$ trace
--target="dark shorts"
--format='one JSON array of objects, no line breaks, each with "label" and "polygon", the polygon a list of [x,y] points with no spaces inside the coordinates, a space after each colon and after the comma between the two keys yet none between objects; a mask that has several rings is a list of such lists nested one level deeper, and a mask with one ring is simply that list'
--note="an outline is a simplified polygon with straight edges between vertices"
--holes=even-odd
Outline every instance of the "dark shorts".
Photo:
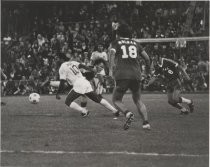
[{"label": "dark shorts", "polygon": [[181,81],[178,79],[174,79],[176,80],[169,81],[167,85],[167,89],[168,93],[171,93],[175,91],[176,90],[180,90],[181,88]]},{"label": "dark shorts", "polygon": [[116,85],[115,90],[113,96],[113,100],[122,100],[123,95],[125,94],[128,89],[129,89],[133,92],[131,93],[140,92],[140,81],[138,80],[122,79],[124,80],[118,80],[116,81]]}]

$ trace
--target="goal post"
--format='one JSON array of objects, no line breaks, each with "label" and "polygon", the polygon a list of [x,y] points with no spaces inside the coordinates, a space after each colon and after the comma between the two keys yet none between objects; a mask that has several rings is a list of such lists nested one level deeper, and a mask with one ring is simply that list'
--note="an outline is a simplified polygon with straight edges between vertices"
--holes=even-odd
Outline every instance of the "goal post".
[{"label": "goal post", "polygon": [[170,42],[177,42],[178,40],[185,41],[207,41],[209,40],[209,36],[206,36],[202,37],[189,37],[173,38],[148,38],[138,39],[134,38],[135,41],[142,43],[155,43]]}]

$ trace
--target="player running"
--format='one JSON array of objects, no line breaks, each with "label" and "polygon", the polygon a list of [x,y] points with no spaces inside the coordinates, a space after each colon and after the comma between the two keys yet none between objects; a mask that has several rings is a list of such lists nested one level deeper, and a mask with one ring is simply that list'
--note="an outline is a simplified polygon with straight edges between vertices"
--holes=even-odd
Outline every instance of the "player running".
[{"label": "player running", "polygon": [[188,114],[189,112],[186,108],[181,105],[181,103],[187,103],[191,112],[195,111],[194,110],[194,105],[192,100],[180,96],[181,90],[180,72],[189,82],[190,80],[190,79],[188,75],[182,67],[181,65],[180,65],[176,62],[170,59],[159,57],[158,63],[154,73],[155,77],[154,77],[149,81],[148,86],[155,82],[156,79],[161,79],[163,82],[167,84],[167,89],[168,103],[174,107],[179,109],[181,110],[181,114]]},{"label": "player running", "polygon": [[106,108],[110,110],[114,113],[118,112],[117,110],[104,99],[99,96],[94,92],[90,83],[82,74],[80,70],[82,68],[86,70],[92,71],[92,69],[78,62],[69,60],[71,61],[65,62],[63,63],[59,69],[60,83],[57,95],[63,89],[65,81],[66,81],[71,85],[73,85],[73,87],[68,94],[65,101],[65,104],[71,108],[81,112],[82,116],[86,116],[90,113],[89,112],[86,108],[82,107],[81,107],[75,102],[73,101],[75,100],[79,97],[84,95],[86,96],[97,103],[99,103],[105,107]]},{"label": "player running", "polygon": [[149,57],[140,44],[135,41],[131,39],[131,31],[129,27],[125,24],[121,24],[117,31],[117,39],[111,43],[110,50],[110,57],[111,71],[113,75],[116,82],[116,86],[113,93],[113,102],[118,110],[124,114],[127,119],[123,129],[127,130],[130,126],[134,118],[134,114],[130,111],[127,108],[122,102],[123,97],[127,90],[130,89],[132,94],[133,101],[135,104],[143,120],[143,129],[150,130],[150,125],[148,121],[148,116],[146,108],[144,104],[141,99],[141,90],[140,85],[141,77],[140,56],[140,55],[145,59],[146,65],[146,70],[148,74],[150,70],[150,61]]}]

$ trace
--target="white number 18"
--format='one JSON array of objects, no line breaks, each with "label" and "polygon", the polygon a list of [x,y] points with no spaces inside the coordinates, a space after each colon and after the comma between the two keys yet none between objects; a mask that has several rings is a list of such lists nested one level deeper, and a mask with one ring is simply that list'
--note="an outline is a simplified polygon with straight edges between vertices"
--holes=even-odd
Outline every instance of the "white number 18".
[{"label": "white number 18", "polygon": [[122,58],[129,58],[127,57],[136,58],[137,56],[137,50],[136,46],[131,45],[131,46],[128,47],[128,52],[130,53],[127,54],[126,46],[124,45],[122,45],[121,48],[123,52]]}]

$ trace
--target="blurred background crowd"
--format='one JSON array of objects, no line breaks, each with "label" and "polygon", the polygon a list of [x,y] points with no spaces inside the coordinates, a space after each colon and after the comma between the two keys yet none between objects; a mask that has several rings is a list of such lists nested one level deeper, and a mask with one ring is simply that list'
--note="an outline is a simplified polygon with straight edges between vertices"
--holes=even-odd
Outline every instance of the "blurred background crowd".
[{"label": "blurred background crowd", "polygon": [[[37,92],[41,94],[50,94],[54,93],[55,89],[49,85],[49,81],[55,81],[59,79],[58,70],[61,64],[73,55],[77,57],[79,61],[89,65],[91,53],[96,50],[99,43],[103,45],[103,51],[106,53],[110,43],[114,37],[114,33],[121,19],[132,27],[133,38],[173,38],[185,36],[187,17],[192,16],[192,22],[187,32],[187,37],[194,37],[209,36],[209,1],[197,1],[192,15],[189,14],[192,2],[186,1],[167,2],[132,1],[113,2],[113,1],[100,2],[88,1],[83,2],[79,1],[65,2],[54,1],[50,2],[6,2],[2,1],[1,34],[1,81],[2,95],[11,95],[28,94],[32,92]],[[185,91],[208,91],[209,61],[209,45],[208,41],[197,41],[187,42],[183,41],[179,47],[176,42],[154,43],[141,43],[151,58],[153,67],[156,64],[158,55],[173,59],[183,65],[193,81],[193,88],[189,88],[183,81]],[[143,90],[154,91],[164,91],[165,87],[161,83],[157,83],[152,87],[148,88],[145,86],[149,78],[142,76],[142,86]],[[114,85],[113,80],[108,76],[105,91],[111,92]],[[142,60],[142,70],[144,74],[144,63]]]}]

